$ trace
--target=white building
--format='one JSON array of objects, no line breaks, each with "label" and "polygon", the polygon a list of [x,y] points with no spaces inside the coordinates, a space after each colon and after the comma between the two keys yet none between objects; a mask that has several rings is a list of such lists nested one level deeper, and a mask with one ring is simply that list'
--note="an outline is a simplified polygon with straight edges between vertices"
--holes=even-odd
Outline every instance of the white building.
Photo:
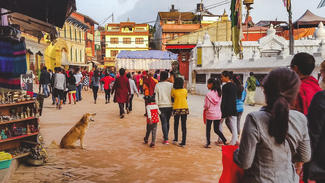
[{"label": "white building", "polygon": [[[275,68],[282,67],[289,67],[291,61],[293,56],[289,54],[289,41],[281,37],[276,35],[276,31],[271,24],[266,36],[257,41],[251,41],[243,42],[243,50],[244,60],[239,60],[234,54],[232,50],[232,42],[218,42],[212,43],[208,34],[204,36],[203,42],[199,41],[196,47],[192,50],[192,54],[190,66],[189,89],[193,92],[204,96],[208,90],[206,86],[207,80],[211,77],[218,77],[223,70],[231,71],[242,76],[244,84],[249,76],[249,72],[254,72],[258,79],[262,79],[268,73]],[[294,47],[295,53],[306,52],[314,55],[316,62],[316,68],[313,74],[317,79],[318,76],[320,63],[325,59],[325,30],[322,22],[320,23],[314,37],[305,38],[300,40],[295,40],[295,45]],[[260,103],[264,103],[264,97],[260,88],[259,88],[256,95],[256,102]]]}]

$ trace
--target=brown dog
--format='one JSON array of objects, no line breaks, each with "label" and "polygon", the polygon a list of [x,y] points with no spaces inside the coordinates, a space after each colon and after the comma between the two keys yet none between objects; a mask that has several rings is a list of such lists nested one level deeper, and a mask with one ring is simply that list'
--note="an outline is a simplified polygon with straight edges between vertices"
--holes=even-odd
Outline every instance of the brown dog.
[{"label": "brown dog", "polygon": [[60,147],[63,148],[75,148],[74,143],[78,140],[80,140],[80,145],[83,150],[83,139],[85,134],[89,127],[89,123],[90,121],[94,121],[93,117],[97,114],[95,113],[85,113],[78,123],[76,123],[62,139],[60,143]]}]

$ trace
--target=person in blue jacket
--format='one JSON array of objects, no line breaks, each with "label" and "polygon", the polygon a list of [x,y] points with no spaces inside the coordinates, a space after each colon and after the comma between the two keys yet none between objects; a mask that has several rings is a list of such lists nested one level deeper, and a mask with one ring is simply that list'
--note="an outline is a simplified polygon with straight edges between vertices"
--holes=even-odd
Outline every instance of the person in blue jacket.
[{"label": "person in blue jacket", "polygon": [[240,135],[241,127],[240,123],[242,115],[244,111],[244,105],[247,93],[246,92],[245,87],[244,89],[243,85],[240,80],[240,76],[237,76],[233,78],[233,81],[237,88],[237,97],[236,101],[237,113],[237,126],[238,136]]}]

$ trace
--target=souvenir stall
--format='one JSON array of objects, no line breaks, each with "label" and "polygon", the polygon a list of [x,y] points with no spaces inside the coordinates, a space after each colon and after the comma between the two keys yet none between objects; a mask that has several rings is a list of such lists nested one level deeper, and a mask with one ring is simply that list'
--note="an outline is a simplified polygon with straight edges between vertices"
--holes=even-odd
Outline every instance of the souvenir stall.
[{"label": "souvenir stall", "polygon": [[[42,144],[42,138],[39,133],[40,131],[39,119],[42,109],[42,103],[37,94],[32,92],[32,88],[33,78],[27,76],[26,47],[25,40],[21,35],[21,31],[28,29],[32,33],[37,33],[43,36],[46,33],[50,34],[50,40],[55,40],[56,33],[52,27],[57,26],[62,27],[66,18],[75,10],[75,0],[61,0],[45,3],[40,0],[31,0],[27,1],[21,0],[4,0],[0,2],[0,169],[8,168],[13,160],[19,159],[23,158],[28,163],[32,165],[40,165],[46,162],[47,156]],[[11,24],[8,20],[8,15],[12,14],[17,12],[29,18],[23,20],[18,24]],[[45,8],[39,9],[37,5],[41,4]]]},{"label": "souvenir stall", "polygon": [[130,71],[149,70],[162,70],[171,69],[171,64],[172,62],[177,60],[178,55],[168,51],[150,50],[146,51],[121,51],[118,55],[116,61],[116,63],[117,69],[124,68]]}]

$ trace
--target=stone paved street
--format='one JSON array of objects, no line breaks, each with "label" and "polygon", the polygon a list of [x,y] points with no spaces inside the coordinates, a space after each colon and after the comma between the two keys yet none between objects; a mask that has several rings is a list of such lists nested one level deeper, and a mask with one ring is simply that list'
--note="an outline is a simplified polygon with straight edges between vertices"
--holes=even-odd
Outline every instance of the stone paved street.
[{"label": "stone paved street", "polygon": [[[150,182],[216,182],[219,178],[222,170],[221,155],[221,148],[217,146],[213,145],[211,149],[202,148],[205,143],[205,127],[202,121],[202,117],[203,96],[189,96],[190,114],[188,122],[188,144],[185,148],[181,148],[174,145],[163,145],[161,127],[159,123],[157,134],[157,144],[156,148],[152,149],[142,143],[145,132],[146,121],[144,117],[144,106],[142,98],[135,98],[134,103],[134,111],[121,120],[118,114],[118,105],[113,103],[104,104],[104,94],[100,92],[98,104],[93,104],[92,97],[90,92],[83,92],[83,101],[74,105],[65,105],[61,111],[56,110],[51,104],[50,99],[46,99],[43,114],[41,118],[41,132],[44,138],[49,156],[49,162],[44,166],[36,167],[32,167],[21,165],[12,177],[10,183],[30,182],[35,183],[39,182],[46,183],[67,182],[71,183],[76,182],[80,183],[85,182],[121,182],[125,183],[130,182],[135,183]],[[86,135],[85,140],[86,149],[60,149],[51,143],[54,141],[58,144],[63,136],[81,117],[85,112],[96,112],[95,123],[92,123]],[[246,112],[258,109],[258,107],[253,108],[247,107]],[[173,129],[171,126],[170,139],[173,139]],[[214,133],[211,140],[215,141],[217,137]],[[228,138],[230,138],[230,133],[225,129]],[[173,118],[170,125],[173,126]],[[79,141],[77,145],[79,148]]]}]

